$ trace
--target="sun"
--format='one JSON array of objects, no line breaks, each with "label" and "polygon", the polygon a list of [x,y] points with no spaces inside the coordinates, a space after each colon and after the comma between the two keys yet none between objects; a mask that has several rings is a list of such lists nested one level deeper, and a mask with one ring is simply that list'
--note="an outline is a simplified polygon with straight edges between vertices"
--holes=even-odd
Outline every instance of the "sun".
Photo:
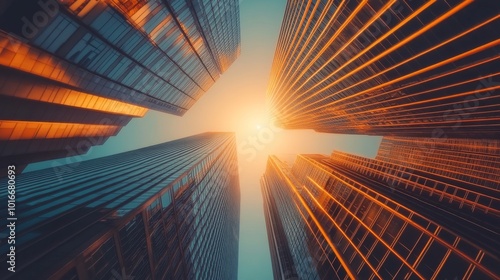
[{"label": "sun", "polygon": [[232,131],[236,132],[237,136],[243,139],[250,137],[255,137],[260,133],[274,128],[274,123],[270,121],[273,120],[268,113],[268,111],[264,104],[258,103],[260,104],[248,104],[248,106],[242,107],[233,115],[229,118],[226,119],[226,121],[230,122],[232,126],[231,132]]}]

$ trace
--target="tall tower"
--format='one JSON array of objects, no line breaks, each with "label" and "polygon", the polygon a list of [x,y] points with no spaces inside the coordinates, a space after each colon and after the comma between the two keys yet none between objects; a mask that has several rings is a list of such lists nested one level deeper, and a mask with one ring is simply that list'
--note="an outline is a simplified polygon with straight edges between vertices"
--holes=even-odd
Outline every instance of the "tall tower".
[{"label": "tall tower", "polygon": [[500,85],[500,34],[494,30],[500,30],[500,2],[463,0],[441,1],[321,1],[313,0],[303,1],[288,1],[276,50],[267,95],[270,108],[282,127],[292,129],[313,129],[320,132],[415,137],[485,138],[498,139],[500,135],[500,96],[498,92]]},{"label": "tall tower", "polygon": [[240,54],[240,34],[239,5],[237,0],[213,1],[186,0],[164,1],[126,1],[108,0],[64,1],[48,0],[32,1],[28,0],[14,1],[8,0],[0,3],[0,165],[16,164],[20,167],[26,163],[85,153],[91,146],[101,144],[110,136],[114,135],[134,117],[141,117],[150,109],[181,116],[203,95]]},{"label": "tall tower", "polygon": [[426,139],[385,137],[375,160],[334,151],[331,157],[319,155],[298,155],[293,166],[273,156],[269,158],[267,168],[262,180],[264,206],[275,279],[497,279],[500,275],[499,227],[500,213],[500,147],[498,141],[450,140],[432,144]]},{"label": "tall tower", "polygon": [[[1,252],[8,252],[15,246],[15,273],[6,273],[6,253],[1,256],[3,275],[10,279],[130,279],[218,279],[237,279],[240,195],[235,138],[234,133],[206,133],[119,154],[82,162],[77,167],[69,165],[54,169],[46,169],[22,174],[16,178],[16,205],[10,218],[15,218],[15,245],[0,244]],[[7,213],[7,203],[3,198],[0,212]],[[10,234],[3,227],[1,233],[3,241]],[[1,180],[3,185],[7,186],[7,180]]]}]

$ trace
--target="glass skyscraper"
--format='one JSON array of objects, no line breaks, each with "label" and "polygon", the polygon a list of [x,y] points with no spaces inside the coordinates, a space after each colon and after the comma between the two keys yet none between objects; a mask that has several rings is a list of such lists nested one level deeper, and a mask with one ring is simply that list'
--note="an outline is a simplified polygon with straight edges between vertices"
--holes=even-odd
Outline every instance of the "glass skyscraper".
[{"label": "glass skyscraper", "polygon": [[[230,279],[236,279],[238,259],[239,215],[240,194],[235,137],[233,133],[205,133],[194,136],[102,158],[81,162],[77,167],[69,165],[56,169],[45,169],[20,175],[16,180],[16,225],[15,248],[16,264],[15,273],[6,272],[6,255],[10,244],[1,243],[2,279],[105,279]],[[2,198],[0,212],[7,213],[7,204]],[[1,233],[3,241],[8,234],[4,226]],[[2,185],[7,186],[6,180],[1,180]]]},{"label": "glass skyscraper", "polygon": [[67,0],[9,1],[0,2],[0,166],[14,163],[19,166],[31,162],[85,153],[91,146],[101,144],[110,136],[114,135],[134,117],[141,117],[150,109],[182,116],[213,84],[240,54],[240,35],[239,4],[237,0],[212,1],[193,0],[155,1],[136,0],[126,1]]},{"label": "glass skyscraper", "polygon": [[364,0],[350,1],[290,0],[287,4],[276,50],[267,94],[268,104],[279,125],[291,129],[313,129],[319,132],[411,137],[480,138],[498,139],[500,135],[500,97],[498,93],[500,82],[500,32],[500,1],[451,0],[447,1],[368,1]]},{"label": "glass skyscraper", "polygon": [[391,137],[384,138],[377,157],[370,159],[335,151],[330,157],[319,155],[298,155],[293,165],[275,156],[269,158],[265,174],[261,180],[267,229],[275,279],[498,279],[500,275],[500,225],[500,143],[496,140],[449,140],[431,143],[428,139]]}]

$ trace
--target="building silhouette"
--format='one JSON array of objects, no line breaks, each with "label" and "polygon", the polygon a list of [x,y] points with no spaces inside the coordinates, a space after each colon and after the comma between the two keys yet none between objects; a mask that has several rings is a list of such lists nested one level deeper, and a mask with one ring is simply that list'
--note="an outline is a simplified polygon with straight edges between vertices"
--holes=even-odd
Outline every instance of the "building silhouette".
[{"label": "building silhouette", "polygon": [[[16,273],[6,272],[6,254],[2,253],[1,259],[4,279],[133,279],[211,279],[236,279],[238,259],[239,215],[240,196],[235,137],[233,133],[205,133],[169,142],[79,163],[77,167],[69,165],[63,166],[59,169],[46,169],[22,174],[16,178],[16,230],[15,243]],[[0,246],[2,252],[8,252],[9,244],[3,242]],[[7,213],[7,204],[4,198],[0,211]],[[3,240],[7,232],[4,226],[1,232]],[[7,185],[7,179],[2,179],[2,184]]]},{"label": "building silhouette", "polygon": [[330,157],[319,155],[298,155],[293,165],[275,156],[269,157],[265,173],[261,180],[267,229],[275,279],[496,279],[500,277],[499,225],[500,211],[500,148],[498,140],[476,140],[450,139],[433,143],[428,139],[412,138],[384,137],[377,158],[371,159],[335,151]]},{"label": "building silhouette", "polygon": [[240,34],[239,5],[237,0],[213,1],[190,0],[160,1],[115,1],[77,0],[63,1],[50,0],[32,1],[25,0],[15,1],[8,0],[0,3],[0,164],[4,166],[10,164],[21,166],[31,162],[83,154],[92,146],[102,144],[108,137],[116,135],[132,118],[141,117],[150,109],[181,116],[203,95],[240,54]]},{"label": "building silhouette", "polygon": [[500,123],[498,88],[500,84],[499,68],[500,34],[494,30],[500,29],[500,1],[314,1],[305,1],[288,1],[276,50],[267,93],[268,105],[280,126],[290,129],[313,129],[319,132],[408,137],[477,138],[499,139]]}]

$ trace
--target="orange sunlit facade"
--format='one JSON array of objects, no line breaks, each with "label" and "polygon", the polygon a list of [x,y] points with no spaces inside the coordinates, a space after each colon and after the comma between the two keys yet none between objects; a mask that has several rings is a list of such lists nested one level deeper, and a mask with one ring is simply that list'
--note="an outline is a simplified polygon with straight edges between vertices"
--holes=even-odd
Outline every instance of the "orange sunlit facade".
[{"label": "orange sunlit facade", "polygon": [[384,137],[377,158],[371,159],[335,151],[330,157],[319,155],[299,155],[293,165],[273,156],[269,158],[266,171],[261,181],[264,198],[264,206],[275,279],[292,279],[286,277],[296,277],[300,279],[498,279],[500,275],[500,244],[498,239],[500,212],[500,148],[498,140],[474,140],[450,139],[433,142],[427,139],[412,138]]},{"label": "orange sunlit facade", "polygon": [[105,137],[114,135],[120,130],[120,126],[79,124],[71,123],[41,122],[11,121],[0,121],[0,140],[13,140],[36,139],[68,138],[79,137],[90,137],[105,136]]},{"label": "orange sunlit facade", "polygon": [[[15,164],[20,172],[27,163],[74,155],[73,149],[85,153],[91,146],[101,144],[110,136],[114,135],[133,118],[144,116],[149,109],[181,116],[207,91],[240,54],[239,6],[237,0],[228,0],[215,5],[206,1],[142,1],[89,0],[83,1],[42,0],[38,1],[8,1],[0,4],[0,121],[1,125],[0,152],[0,166]],[[47,130],[59,132],[53,137],[38,137]]]},{"label": "orange sunlit facade", "polygon": [[463,0],[443,1],[296,1],[288,1],[275,54],[267,96],[270,109],[282,127],[292,129],[312,129],[321,132],[413,137],[489,138],[494,139],[500,137],[500,99],[498,92],[500,85],[500,34],[494,30],[500,29],[500,2]]}]

